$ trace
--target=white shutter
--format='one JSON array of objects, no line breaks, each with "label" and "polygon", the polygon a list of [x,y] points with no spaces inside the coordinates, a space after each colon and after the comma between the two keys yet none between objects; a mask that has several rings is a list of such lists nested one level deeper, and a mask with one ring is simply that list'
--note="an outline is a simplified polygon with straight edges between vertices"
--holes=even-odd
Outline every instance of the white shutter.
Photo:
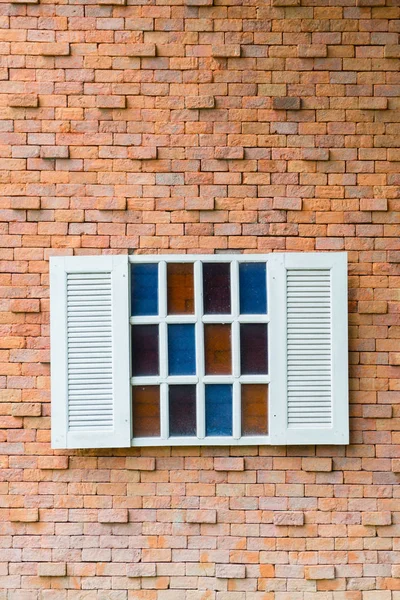
[{"label": "white shutter", "polygon": [[51,257],[50,262],[50,302],[51,354],[52,448],[126,447],[131,445],[130,373],[128,265],[128,256],[104,256],[87,257]]},{"label": "white shutter", "polygon": [[270,289],[271,302],[270,345],[271,358],[270,415],[272,444],[348,444],[348,351],[347,328],[347,253],[294,253],[275,256],[271,263],[271,273],[272,279]]}]

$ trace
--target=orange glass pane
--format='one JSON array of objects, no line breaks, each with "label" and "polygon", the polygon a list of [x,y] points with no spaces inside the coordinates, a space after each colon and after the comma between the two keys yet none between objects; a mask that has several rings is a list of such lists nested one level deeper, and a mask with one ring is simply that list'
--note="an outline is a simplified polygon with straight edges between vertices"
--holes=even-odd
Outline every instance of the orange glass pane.
[{"label": "orange glass pane", "polygon": [[167,266],[167,295],[168,315],[185,314],[194,314],[194,287],[193,264],[189,263],[169,263]]},{"label": "orange glass pane", "polygon": [[241,406],[242,436],[255,435],[268,435],[268,386],[264,384],[249,384],[241,386]]},{"label": "orange glass pane", "polygon": [[206,375],[229,375],[232,371],[231,346],[231,324],[205,324],[204,329],[205,361],[205,371]]},{"label": "orange glass pane", "polygon": [[156,437],[160,435],[160,390],[158,385],[152,386],[133,386],[132,391],[133,425],[133,437]]}]

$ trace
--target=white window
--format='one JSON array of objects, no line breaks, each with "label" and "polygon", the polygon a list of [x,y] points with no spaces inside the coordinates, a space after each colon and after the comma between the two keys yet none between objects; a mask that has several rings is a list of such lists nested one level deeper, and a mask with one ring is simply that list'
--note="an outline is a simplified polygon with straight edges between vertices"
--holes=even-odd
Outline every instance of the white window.
[{"label": "white window", "polygon": [[70,257],[51,258],[52,446],[58,448],[113,447],[177,445],[322,444],[346,444],[348,440],[347,307],[347,261],[345,253],[275,253],[266,255],[165,255]]}]

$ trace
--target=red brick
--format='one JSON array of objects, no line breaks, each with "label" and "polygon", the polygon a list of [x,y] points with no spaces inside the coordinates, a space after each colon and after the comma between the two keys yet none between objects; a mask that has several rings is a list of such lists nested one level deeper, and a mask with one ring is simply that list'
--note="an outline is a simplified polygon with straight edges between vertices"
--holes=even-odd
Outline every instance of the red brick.
[{"label": "red brick", "polygon": [[55,43],[40,43],[40,54],[44,56],[66,56],[70,55],[70,43],[62,43],[59,42]]},{"label": "red brick", "polygon": [[298,56],[302,58],[306,58],[313,57],[317,58],[321,57],[322,58],[327,57],[327,44],[299,44],[298,49]]},{"label": "red brick", "polygon": [[128,153],[128,157],[132,159],[143,160],[157,159],[158,151],[157,147],[130,147]]},{"label": "red brick", "polygon": [[387,302],[383,301],[360,301],[358,304],[358,310],[360,313],[379,314],[383,314],[387,313],[388,309]]},{"label": "red brick", "polygon": [[69,456],[43,456],[38,458],[38,469],[49,469],[53,470],[64,469],[68,469],[69,463]]},{"label": "red brick", "polygon": [[368,512],[362,514],[362,524],[368,526],[383,526],[392,524],[392,516],[391,512],[387,511],[383,511],[379,512]]},{"label": "red brick", "polygon": [[69,146],[42,146],[40,152],[41,158],[50,159],[69,158]]},{"label": "red brick", "polygon": [[103,211],[122,210],[122,211],[126,210],[127,206],[127,199],[125,198],[103,197],[105,198],[98,198],[96,201],[96,209]]},{"label": "red brick", "polygon": [[155,461],[155,457],[126,457],[126,467],[127,469],[143,471],[154,471],[156,467]]},{"label": "red brick", "polygon": [[244,458],[214,458],[214,469],[217,471],[244,471]]},{"label": "red brick", "polygon": [[39,521],[39,512],[37,508],[21,509],[23,508],[14,508],[10,510],[9,520],[12,522],[26,522],[26,523]]},{"label": "red brick", "polygon": [[385,58],[400,58],[400,45],[390,44],[389,44],[384,47],[384,52]]},{"label": "red brick", "polygon": [[232,45],[212,45],[212,56],[217,57],[240,57],[241,51],[240,45],[236,45],[230,44]]},{"label": "red brick", "polygon": [[213,0],[186,0],[186,5],[189,6],[212,6],[213,4]]},{"label": "red brick", "polygon": [[325,148],[302,148],[302,159],[309,161],[328,161],[330,157],[329,154],[329,149]]},{"label": "red brick", "polygon": [[131,44],[127,45],[126,51],[128,56],[139,57],[156,57],[156,44],[146,43],[144,44]]},{"label": "red brick", "polygon": [[314,472],[331,472],[333,467],[332,466],[332,458],[327,458],[312,457],[308,458],[302,458],[302,467],[304,471]]},{"label": "red brick", "polygon": [[361,198],[360,201],[360,210],[365,211],[388,211],[388,202],[386,198],[365,199]]},{"label": "red brick", "polygon": [[12,312],[17,313],[38,313],[40,310],[40,305],[39,300],[35,299],[20,299],[16,300],[12,300],[10,306]]},{"label": "red brick", "polygon": [[216,147],[215,150],[214,157],[219,160],[240,160],[244,158],[244,148],[237,146],[233,146],[231,147]]},{"label": "red brick", "polygon": [[41,404],[27,403],[25,402],[20,404],[16,404],[12,406],[12,415],[15,417],[19,417],[30,416],[34,417],[41,416]]},{"label": "red brick", "polygon": [[215,100],[214,96],[190,96],[185,98],[185,107],[189,109],[201,109],[214,108],[215,104]]},{"label": "red brick", "polygon": [[99,510],[98,519],[99,523],[128,523],[128,511],[125,509],[106,509],[104,510]]},{"label": "red brick", "polygon": [[372,98],[370,97],[359,97],[358,100],[358,108],[361,110],[386,110],[388,106],[387,98],[379,97]]},{"label": "red brick", "polygon": [[33,108],[38,107],[39,103],[39,99],[38,95],[34,94],[10,94],[8,97],[8,105],[11,107],[24,107]]},{"label": "red brick", "polygon": [[113,95],[107,96],[103,95],[96,96],[96,106],[101,109],[122,108],[122,109],[126,108],[126,97],[121,95]]},{"label": "red brick", "polygon": [[279,210],[287,210],[302,211],[302,199],[300,198],[275,197],[273,200],[273,208]]},{"label": "red brick", "polygon": [[278,7],[285,6],[293,7],[298,6],[301,4],[300,0],[272,0],[272,6]]},{"label": "red brick", "polygon": [[300,110],[301,106],[301,99],[298,97],[273,97],[273,110]]}]

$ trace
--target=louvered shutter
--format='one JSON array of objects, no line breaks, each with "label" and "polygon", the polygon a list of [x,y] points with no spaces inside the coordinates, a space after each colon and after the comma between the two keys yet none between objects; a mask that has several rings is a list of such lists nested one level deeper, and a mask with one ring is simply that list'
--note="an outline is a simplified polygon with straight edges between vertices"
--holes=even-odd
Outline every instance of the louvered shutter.
[{"label": "louvered shutter", "polygon": [[347,328],[347,255],[343,253],[294,253],[274,256],[271,266],[273,280],[270,287],[271,301],[270,346],[271,356],[270,415],[272,444],[348,444],[348,351]]},{"label": "louvered shutter", "polygon": [[52,436],[52,448],[126,447],[131,445],[129,336],[128,256],[106,256],[87,257],[54,257],[50,259],[51,366]]}]

